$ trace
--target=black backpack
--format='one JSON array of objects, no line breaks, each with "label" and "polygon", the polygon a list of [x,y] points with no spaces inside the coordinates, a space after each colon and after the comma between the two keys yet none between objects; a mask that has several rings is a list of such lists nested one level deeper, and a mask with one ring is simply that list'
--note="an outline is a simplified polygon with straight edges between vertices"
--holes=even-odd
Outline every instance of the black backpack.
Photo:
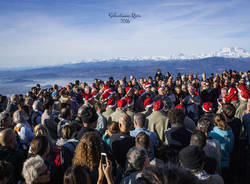
[{"label": "black backpack", "polygon": [[55,155],[54,164],[57,166],[55,167],[60,167],[63,171],[67,171],[65,170],[72,165],[72,160],[74,155],[74,151],[78,143],[79,142],[68,142],[64,144],[65,145],[55,147],[54,151]]},{"label": "black backpack", "polygon": [[74,154],[74,150],[76,147],[77,143],[75,142],[69,142],[65,144],[70,144],[72,148],[70,150],[68,146],[61,145],[63,146],[56,146],[53,150],[53,151],[55,155],[54,159],[55,171],[55,182],[59,184],[63,183],[63,179],[64,173],[67,169],[67,168],[71,167],[72,163],[72,161]]}]

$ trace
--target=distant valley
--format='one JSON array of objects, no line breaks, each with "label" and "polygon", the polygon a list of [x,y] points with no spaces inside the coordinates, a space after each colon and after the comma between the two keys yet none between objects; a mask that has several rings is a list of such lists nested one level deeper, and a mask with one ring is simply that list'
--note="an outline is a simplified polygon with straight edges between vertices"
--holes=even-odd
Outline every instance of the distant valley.
[{"label": "distant valley", "polygon": [[229,69],[245,72],[245,71],[250,70],[250,58],[235,58],[213,57],[197,59],[154,60],[120,60],[88,62],[83,62],[72,64],[66,64],[59,66],[45,67],[33,69],[21,70],[0,71],[0,94],[24,93],[26,91],[33,85],[41,81],[45,82],[46,85],[51,84],[56,80],[60,82],[63,81],[62,85],[66,84],[71,81],[78,80],[92,82],[95,78],[99,78],[105,81],[109,76],[113,76],[117,80],[125,76],[129,77],[131,75],[138,77],[146,77],[150,75],[153,76],[159,67],[164,75],[167,71],[175,76],[178,73],[195,73],[200,74],[204,72],[208,74],[222,72]]}]

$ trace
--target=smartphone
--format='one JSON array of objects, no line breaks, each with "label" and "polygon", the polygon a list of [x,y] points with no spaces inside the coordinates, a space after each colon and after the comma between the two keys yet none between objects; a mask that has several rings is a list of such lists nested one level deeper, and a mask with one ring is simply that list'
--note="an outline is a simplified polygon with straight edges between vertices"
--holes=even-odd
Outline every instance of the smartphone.
[{"label": "smartphone", "polygon": [[107,157],[106,153],[101,153],[101,159],[102,165],[106,166],[107,162],[106,164],[106,157]]}]

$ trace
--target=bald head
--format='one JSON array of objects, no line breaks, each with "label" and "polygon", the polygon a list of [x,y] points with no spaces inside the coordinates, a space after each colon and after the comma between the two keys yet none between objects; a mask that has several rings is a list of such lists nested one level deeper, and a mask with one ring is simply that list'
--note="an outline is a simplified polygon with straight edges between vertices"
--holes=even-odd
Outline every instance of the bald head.
[{"label": "bald head", "polygon": [[130,117],[127,115],[123,115],[119,120],[119,127],[121,132],[129,132],[130,131],[131,121]]},{"label": "bald head", "polygon": [[14,148],[16,144],[16,136],[13,130],[11,129],[5,129],[1,131],[0,134],[0,145],[4,147]]}]

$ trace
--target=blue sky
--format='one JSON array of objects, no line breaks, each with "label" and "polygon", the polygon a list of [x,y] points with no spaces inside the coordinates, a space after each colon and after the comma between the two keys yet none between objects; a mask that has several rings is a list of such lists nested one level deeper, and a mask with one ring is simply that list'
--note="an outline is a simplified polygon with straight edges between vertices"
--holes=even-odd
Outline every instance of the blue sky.
[{"label": "blue sky", "polygon": [[[250,4],[250,0],[138,0],[108,0],[104,1],[98,0],[0,0],[0,68],[14,67],[54,65],[73,62],[78,62],[82,60],[93,58],[131,57],[140,56],[166,56],[181,53],[190,54],[211,52],[226,47],[241,47],[250,50],[250,17],[249,12]],[[142,16],[135,19],[131,19],[129,24],[120,23],[120,18],[110,18],[108,13],[113,13],[125,15],[130,15],[133,13]]]}]

